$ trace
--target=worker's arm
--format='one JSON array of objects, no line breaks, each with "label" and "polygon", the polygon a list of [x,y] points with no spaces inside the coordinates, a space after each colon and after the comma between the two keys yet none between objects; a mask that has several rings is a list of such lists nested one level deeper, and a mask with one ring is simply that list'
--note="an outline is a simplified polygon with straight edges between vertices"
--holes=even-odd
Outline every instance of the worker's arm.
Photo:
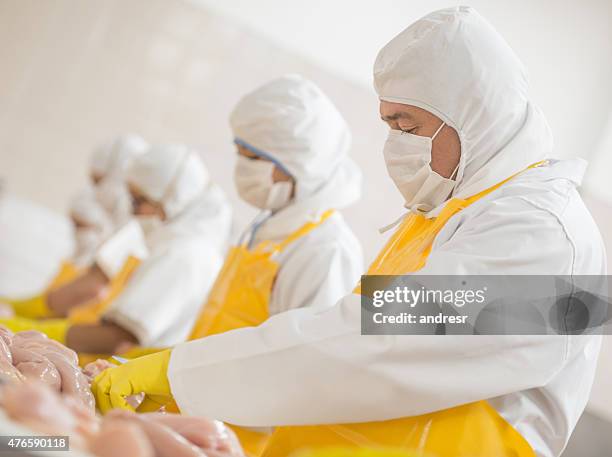
[{"label": "worker's arm", "polygon": [[[173,350],[169,366],[169,377],[172,393],[183,413],[213,417],[239,425],[264,426],[290,424],[334,423],[381,420],[426,413],[466,403],[545,385],[563,366],[570,351],[580,351],[591,339],[577,339],[569,345],[569,336],[418,336],[362,336],[360,296],[350,294],[330,309],[319,311],[311,308],[294,310],[274,316],[259,327],[241,329],[178,345]],[[448,242],[435,246],[421,274],[570,274],[574,252],[571,244],[554,216],[525,204],[508,209],[501,203],[495,207],[503,213],[494,221],[491,214],[474,218],[458,229]]]},{"label": "worker's arm", "polygon": [[216,251],[210,250],[200,244],[186,244],[152,256],[140,265],[123,291],[104,313],[105,322],[113,322],[136,336],[141,346],[153,346],[186,340],[200,307],[206,296],[209,288],[221,266],[222,260]]},{"label": "worker's arm", "polygon": [[118,348],[127,343],[136,344],[137,340],[135,336],[127,330],[113,323],[107,322],[103,322],[98,324],[84,325],[74,325],[68,328],[66,335],[66,344],[72,349],[78,352],[101,354],[111,354],[116,353]]},{"label": "worker's arm", "polygon": [[92,300],[100,298],[106,290],[109,283],[109,278],[104,274],[100,268],[94,265],[76,279],[64,285],[52,290],[47,294],[46,301],[48,307],[54,316],[66,316],[71,309],[75,307],[86,303]]}]

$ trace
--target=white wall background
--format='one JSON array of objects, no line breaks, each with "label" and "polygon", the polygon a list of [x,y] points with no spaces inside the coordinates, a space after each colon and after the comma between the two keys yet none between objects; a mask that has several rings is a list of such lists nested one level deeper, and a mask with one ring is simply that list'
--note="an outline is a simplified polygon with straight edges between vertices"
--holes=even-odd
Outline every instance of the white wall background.
[{"label": "white wall background", "polygon": [[[454,2],[389,0],[366,1],[236,0],[146,0],[81,2],[76,0],[1,0],[0,9],[0,175],[11,192],[62,212],[75,192],[85,181],[87,157],[92,146],[120,132],[137,131],[153,142],[181,141],[198,147],[217,180],[224,186],[237,209],[239,227],[254,213],[238,200],[230,183],[234,154],[226,117],[239,96],[272,77],[288,72],[299,72],[317,82],[338,105],[354,132],[353,156],[368,174],[361,205],[345,212],[371,258],[383,241],[375,229],[398,216],[402,204],[385,173],[381,150],[386,130],[378,118],[376,97],[371,88],[371,66],[379,47],[412,21],[431,10]],[[612,253],[612,84],[612,1],[594,0],[577,3],[567,0],[475,0],[470,2],[499,29],[530,69],[533,96],[547,114],[556,138],[558,157],[588,157],[596,166],[590,168],[586,188],[590,205]],[[607,343],[591,406],[612,418],[612,344]]]},{"label": "white wall background", "polygon": [[[337,1],[235,0],[222,2],[217,0],[190,0],[212,9],[248,27],[284,47],[307,57],[335,74],[369,88],[371,84],[372,65],[379,49],[390,39],[416,19],[436,9],[462,4],[473,6],[495,26],[515,50],[529,69],[533,97],[546,113],[556,138],[558,157],[591,157],[612,113],[612,3],[608,0],[585,0],[578,5],[574,0],[472,0],[463,2],[444,0],[416,0]],[[598,183],[612,189],[605,180]]]}]

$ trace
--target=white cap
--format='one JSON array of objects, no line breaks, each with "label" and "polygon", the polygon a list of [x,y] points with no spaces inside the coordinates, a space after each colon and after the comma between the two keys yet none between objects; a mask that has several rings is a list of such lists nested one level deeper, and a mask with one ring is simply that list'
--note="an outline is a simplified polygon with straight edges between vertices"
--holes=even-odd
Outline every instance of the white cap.
[{"label": "white cap", "polygon": [[[345,188],[354,190],[346,200],[356,200],[360,194],[360,171],[348,156],[351,140],[351,135],[345,120],[327,96],[313,83],[298,75],[287,75],[271,81],[243,97],[238,103],[230,115],[230,124],[237,144],[243,145],[256,154],[272,160],[282,170],[293,176],[296,181],[296,200],[306,198],[315,192],[338,173],[354,175],[356,184]],[[348,167],[350,172],[344,173]]]},{"label": "white cap", "polygon": [[127,134],[119,137],[100,146],[93,151],[90,161],[91,171],[103,177],[114,176],[123,174],[134,158],[144,153],[148,146],[143,138],[134,134]]},{"label": "white cap", "polygon": [[552,151],[552,135],[545,118],[529,98],[526,70],[517,56],[495,29],[471,7],[459,6],[434,12],[415,22],[390,41],[379,53],[374,64],[374,86],[381,100],[417,106],[434,114],[458,132],[461,142],[461,158],[454,195],[460,197],[473,195],[494,185],[546,157]]},{"label": "white cap", "polygon": [[199,197],[209,183],[209,174],[203,162],[195,151],[183,145],[165,145],[150,147],[147,153],[136,158],[126,172],[126,180],[129,184],[133,185],[150,199],[161,204],[169,220],[176,217],[180,212]]}]

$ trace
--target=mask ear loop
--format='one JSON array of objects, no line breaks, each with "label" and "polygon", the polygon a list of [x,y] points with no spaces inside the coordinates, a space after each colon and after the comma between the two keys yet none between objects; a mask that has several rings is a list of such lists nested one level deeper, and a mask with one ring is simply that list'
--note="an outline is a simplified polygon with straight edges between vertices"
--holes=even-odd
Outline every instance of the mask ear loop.
[{"label": "mask ear loop", "polygon": [[444,121],[442,123],[431,138],[432,142],[434,142],[433,141],[442,129],[446,124]]}]

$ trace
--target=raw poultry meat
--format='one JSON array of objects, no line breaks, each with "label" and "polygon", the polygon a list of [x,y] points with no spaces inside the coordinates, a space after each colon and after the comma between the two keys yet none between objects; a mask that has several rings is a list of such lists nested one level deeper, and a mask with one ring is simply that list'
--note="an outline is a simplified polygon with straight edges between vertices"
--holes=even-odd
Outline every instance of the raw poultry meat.
[{"label": "raw poultry meat", "polygon": [[95,430],[84,430],[85,426],[98,426],[93,422],[81,422],[81,417],[75,413],[81,405],[75,407],[74,403],[67,402],[48,386],[41,382],[23,382],[25,383],[8,384],[2,387],[2,405],[8,416],[14,420],[36,431],[51,435],[70,435],[71,445],[77,448],[84,448],[87,436],[94,434]]},{"label": "raw poultry meat", "polygon": [[89,382],[78,366],[73,365],[62,355],[52,351],[42,353],[46,358],[56,366],[61,378],[61,392],[75,397],[81,400],[84,405],[92,410],[95,410],[95,401],[91,391]]},{"label": "raw poultry meat", "polygon": [[13,364],[13,359],[12,354],[4,339],[0,339],[0,377],[5,381],[21,381],[25,378],[20,372]]},{"label": "raw poultry meat", "polygon": [[245,457],[235,435],[220,422],[197,418],[181,417],[177,415],[157,413],[139,415],[130,411],[114,410],[103,418],[96,417],[93,412],[70,396],[62,396],[45,384],[38,382],[24,382],[4,385],[0,392],[1,403],[9,417],[38,432],[59,435],[69,435],[71,448],[86,450],[100,457]]},{"label": "raw poultry meat", "polygon": [[25,331],[14,334],[12,344],[18,346],[33,349],[37,352],[44,350],[52,351],[62,355],[73,365],[78,366],[78,357],[75,351],[56,341],[48,338],[45,334],[37,331]]},{"label": "raw poultry meat", "polygon": [[59,373],[55,366],[43,355],[37,353],[29,349],[13,345],[11,349],[14,367],[22,374],[24,378],[33,381],[40,381],[45,383],[58,392],[61,388],[61,378]]},{"label": "raw poultry meat", "polygon": [[85,375],[91,381],[103,371],[108,368],[114,367],[115,365],[109,361],[104,359],[98,359],[93,362],[91,362],[85,365],[82,370]]},{"label": "raw poultry meat", "polygon": [[[101,419],[95,416],[95,403],[90,388],[90,381],[104,370],[115,365],[103,359],[89,364],[82,371],[78,366],[76,353],[68,348],[36,331],[21,332],[14,334],[0,326],[0,380],[17,382],[5,382],[0,391],[0,403],[11,418],[38,432],[55,435],[70,435],[71,447],[90,451],[100,457],[122,456],[141,457],[245,457],[234,433],[221,422],[164,413],[137,414],[129,411],[116,410]],[[142,402],[143,394],[126,399],[134,408]]]},{"label": "raw poultry meat", "polygon": [[13,335],[14,335],[12,331],[5,327],[0,325],[0,339],[2,339],[6,345],[10,347],[10,346],[12,342]]},{"label": "raw poultry meat", "polygon": [[206,419],[204,418],[184,416],[178,414],[156,413],[147,413],[139,416],[166,426],[170,428],[198,447],[207,449],[207,452],[213,450],[224,453],[226,455],[237,456],[242,455],[242,450],[238,440],[233,431],[220,421]]},{"label": "raw poultry meat", "polygon": [[206,457],[204,451],[170,428],[143,416],[123,410],[115,410],[108,414],[110,418],[123,418],[139,425],[155,449],[157,457]]},{"label": "raw poultry meat", "polygon": [[155,450],[144,432],[139,425],[127,420],[120,418],[105,418],[102,424],[99,434],[91,440],[89,447],[89,451],[99,457],[116,457],[120,456],[141,457],[156,457]]},{"label": "raw poultry meat", "polygon": [[14,334],[9,330],[0,325],[0,377],[6,381],[40,381],[55,390],[67,395],[73,396],[93,412],[95,407],[95,402],[89,386],[89,382],[78,366],[78,357],[75,352],[58,342],[50,339],[43,333],[36,331],[25,331]]}]

